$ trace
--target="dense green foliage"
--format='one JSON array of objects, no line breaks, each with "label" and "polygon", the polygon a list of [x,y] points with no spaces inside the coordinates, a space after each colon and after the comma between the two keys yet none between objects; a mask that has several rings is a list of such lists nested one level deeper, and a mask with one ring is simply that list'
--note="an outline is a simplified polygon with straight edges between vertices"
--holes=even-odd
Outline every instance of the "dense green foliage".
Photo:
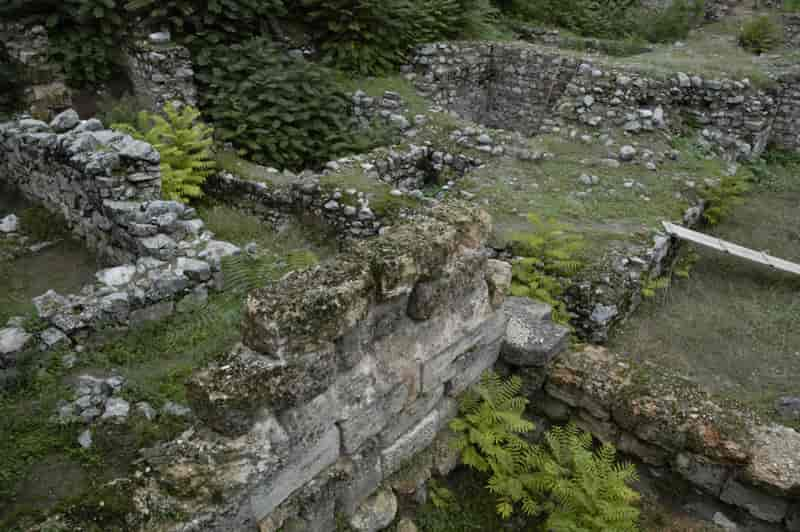
[{"label": "dense green foliage", "polygon": [[634,505],[640,497],[628,484],[637,478],[634,465],[616,463],[616,450],[610,445],[604,445],[595,452],[592,445],[592,436],[572,426],[554,428],[546,434],[544,446],[532,445],[522,435],[535,428],[523,415],[528,401],[519,395],[522,381],[516,376],[504,382],[497,374],[486,372],[479,384],[465,394],[460,405],[460,415],[449,424],[457,436],[452,445],[460,452],[464,464],[489,476],[487,487],[496,497],[496,512],[507,519],[519,508],[528,516],[545,516],[545,530],[600,532],[637,530],[638,510]]},{"label": "dense green foliage", "polygon": [[0,118],[3,112],[7,112],[16,108],[20,101],[22,96],[22,69],[8,54],[4,44],[0,42]]},{"label": "dense green foliage", "polygon": [[774,22],[770,16],[764,15],[752,19],[745,23],[742,28],[739,37],[739,42],[742,47],[753,53],[759,54],[767,52],[775,48],[781,44],[782,38],[782,31],[780,26]]},{"label": "dense green foliage", "polygon": [[497,0],[498,6],[506,13],[516,18],[567,29],[582,36],[616,39],[625,38],[638,38],[653,42],[663,42],[685,38],[691,28],[699,23],[704,15],[704,1],[675,0],[665,10],[644,10],[638,0]]},{"label": "dense green foliage", "polygon": [[197,75],[203,86],[203,107],[207,115],[214,123],[220,140],[232,143],[241,153],[257,162],[296,169],[327,161],[346,151],[353,142],[351,127],[349,98],[336,86],[330,71],[300,59],[288,56],[277,49],[267,39],[255,39],[240,45],[222,46],[210,53],[211,66]]},{"label": "dense green foliage", "polygon": [[540,300],[552,306],[554,318],[557,322],[565,323],[570,319],[564,302],[559,299],[564,289],[564,280],[576,272],[581,264],[577,256],[584,246],[584,240],[580,235],[573,232],[566,226],[554,220],[543,220],[532,213],[527,216],[533,227],[533,232],[519,233],[512,236],[512,252],[519,257],[512,265],[513,277],[511,292],[513,296],[526,297]]},{"label": "dense green foliage", "polygon": [[186,202],[203,196],[202,185],[215,168],[215,164],[211,151],[213,130],[199,120],[200,112],[190,106],[178,107],[174,104],[168,104],[164,109],[166,117],[144,111],[139,114],[136,124],[113,124],[113,128],[130,134],[154,146],[161,155],[162,197],[168,200]]},{"label": "dense green foliage", "polygon": [[480,33],[486,22],[495,12],[487,0],[300,0],[301,16],[312,28],[324,59],[331,64],[339,68],[364,75],[386,72],[401,63],[411,46],[420,42],[460,36],[474,36]]}]

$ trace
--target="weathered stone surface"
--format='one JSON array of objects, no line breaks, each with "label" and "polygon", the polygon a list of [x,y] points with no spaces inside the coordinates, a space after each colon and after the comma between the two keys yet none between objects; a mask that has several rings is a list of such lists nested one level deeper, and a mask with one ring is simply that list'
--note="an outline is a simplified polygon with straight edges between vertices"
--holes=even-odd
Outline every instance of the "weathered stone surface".
[{"label": "weathered stone surface", "polygon": [[693,484],[714,495],[719,496],[725,483],[730,475],[732,469],[724,465],[712,462],[701,456],[685,453],[679,453],[673,461],[673,469]]},{"label": "weathered stone surface", "polygon": [[776,425],[758,427],[755,433],[755,441],[751,452],[752,456],[746,472],[749,479],[753,482],[765,488],[778,494],[785,495],[798,492],[800,488],[800,435],[794,430],[787,427]]},{"label": "weathered stone surface", "polygon": [[381,465],[380,453],[376,444],[372,443],[364,446],[356,453],[348,457],[343,457],[337,467],[340,478],[337,484],[337,504],[341,512],[347,515],[352,515],[358,507],[366,498],[377,490],[384,477]]},{"label": "weathered stone surface", "polygon": [[253,491],[250,496],[250,504],[257,521],[263,520],[290,495],[305,484],[309,482],[326,468],[334,464],[339,456],[339,431],[333,426],[312,447],[305,449],[298,449],[294,454],[297,458],[295,462],[287,464]]},{"label": "weathered stone surface", "polygon": [[397,440],[393,445],[387,448],[382,451],[382,468],[385,475],[391,474],[399,470],[403,463],[408,459],[429,446],[435,438],[440,426],[439,410],[435,410],[427,416],[415,427],[405,435]]},{"label": "weathered stone surface", "polygon": [[19,225],[19,220],[17,216],[13,214],[10,214],[0,219],[0,233],[13,233],[18,231]]},{"label": "weathered stone surface", "polygon": [[788,501],[775,497],[745,485],[734,479],[730,479],[725,485],[723,489],[720,497],[722,501],[743,508],[758,519],[774,523],[780,523],[788,513]]},{"label": "weathered stone surface", "polygon": [[120,398],[112,397],[106,402],[105,411],[102,416],[102,420],[108,420],[116,423],[120,423],[125,421],[129,415],[130,411],[130,404],[125,400]]},{"label": "weathered stone surface", "polygon": [[136,267],[131,265],[105,269],[97,272],[96,277],[100,283],[113,287],[120,287],[129,284],[133,279],[136,273]]},{"label": "weathered stone surface", "polygon": [[486,280],[488,284],[491,304],[496,309],[503,305],[512,281],[512,267],[509,263],[502,261],[490,259],[487,264],[488,271],[486,276]]},{"label": "weathered stone surface", "polygon": [[393,492],[387,489],[381,489],[361,504],[355,514],[350,518],[349,523],[352,528],[358,532],[376,532],[385,528],[394,520],[398,507],[397,500]]},{"label": "weathered stone surface", "polygon": [[52,129],[57,133],[62,133],[70,130],[76,127],[80,122],[80,118],[75,110],[69,109],[55,116],[49,126]]},{"label": "weathered stone surface", "polygon": [[10,327],[6,328],[0,329],[0,354],[7,355],[22,350],[31,339],[31,335],[27,333],[22,329],[17,327]]},{"label": "weathered stone surface", "polygon": [[509,320],[505,340],[502,347],[503,360],[511,365],[526,367],[544,367],[555,357],[567,348],[569,340],[570,330],[566,327],[554,323],[549,319],[553,309],[545,304],[522,298],[510,298],[504,307],[504,311],[509,315]]}]

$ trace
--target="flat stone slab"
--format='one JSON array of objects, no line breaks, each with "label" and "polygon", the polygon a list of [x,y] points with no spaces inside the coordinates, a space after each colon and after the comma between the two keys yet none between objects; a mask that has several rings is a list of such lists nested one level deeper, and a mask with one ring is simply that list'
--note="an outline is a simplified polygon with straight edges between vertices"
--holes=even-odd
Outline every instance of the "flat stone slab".
[{"label": "flat stone slab", "polygon": [[510,298],[504,306],[504,310],[509,316],[505,340],[502,346],[502,353],[504,361],[512,365],[524,367],[544,367],[555,357],[568,347],[570,331],[567,327],[554,323],[550,319],[552,308],[548,305],[525,298]]},{"label": "flat stone slab", "polygon": [[800,490],[800,433],[788,427],[777,425],[761,426],[756,432],[751,461],[747,469],[747,474],[754,483],[776,490],[784,494]]},{"label": "flat stone slab", "polygon": [[136,266],[128,265],[100,270],[95,274],[98,281],[108,286],[117,287],[125,286],[131,282],[136,274]]}]

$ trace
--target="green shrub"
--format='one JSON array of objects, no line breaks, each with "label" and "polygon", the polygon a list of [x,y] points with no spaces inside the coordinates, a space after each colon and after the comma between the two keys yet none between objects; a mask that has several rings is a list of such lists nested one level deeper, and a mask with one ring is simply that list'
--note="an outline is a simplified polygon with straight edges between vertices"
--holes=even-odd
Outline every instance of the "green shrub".
[{"label": "green shrub", "polygon": [[239,45],[223,46],[212,50],[210,67],[198,71],[204,112],[214,122],[219,139],[231,143],[244,155],[260,163],[272,164],[284,168],[298,169],[325,162],[347,151],[353,142],[351,108],[350,99],[336,86],[332,72],[298,58],[290,57],[264,39],[255,39]]},{"label": "green shrub", "polygon": [[783,37],[781,28],[774,22],[770,16],[764,15],[750,20],[743,25],[739,37],[739,42],[742,47],[753,53],[759,54],[770,51],[780,45]]},{"label": "green shrub", "polygon": [[742,173],[731,176],[725,176],[720,179],[718,183],[710,184],[705,185],[701,190],[701,195],[706,203],[706,207],[704,211],[704,218],[706,222],[712,225],[718,224],[722,219],[730,214],[734,207],[741,204],[743,200],[742,196],[749,191],[750,185]]},{"label": "green shrub", "polygon": [[656,11],[650,10],[637,12],[641,16],[636,16],[635,33],[646,40],[653,43],[668,42],[685,39],[693,27],[697,26],[703,21],[705,14],[705,6],[702,0],[674,0],[667,9]]},{"label": "green shrub", "polygon": [[78,87],[97,84],[109,80],[119,68],[118,52],[120,48],[120,41],[127,38],[128,26],[121,0],[65,0],[54,6],[53,10],[46,14],[45,22],[48,29],[49,43],[49,54],[53,61],[63,65],[68,83]]},{"label": "green shrub", "polygon": [[0,41],[0,117],[2,117],[2,113],[16,110],[22,101],[24,72],[22,66],[12,59],[8,53],[4,44]]},{"label": "green shrub", "polygon": [[460,403],[459,416],[449,424],[457,436],[451,445],[460,452],[464,464],[489,476],[487,487],[497,500],[496,513],[508,519],[518,507],[529,516],[545,516],[544,530],[601,532],[610,531],[636,531],[639,512],[635,505],[640,496],[627,485],[636,479],[636,468],[630,464],[616,464],[616,451],[612,445],[603,445],[597,452],[593,451],[591,434],[580,431],[575,426],[555,427],[545,435],[545,446],[532,445],[521,435],[531,431],[535,426],[522,416],[528,401],[520,396],[521,380],[515,376],[505,382],[493,372],[487,372],[479,383],[465,394]]},{"label": "green shrub", "polygon": [[113,128],[130,134],[153,145],[161,154],[162,198],[169,200],[186,202],[203,196],[202,186],[208,176],[213,172],[215,164],[211,151],[213,130],[198,120],[200,115],[199,111],[189,106],[179,108],[174,104],[168,104],[164,109],[167,118],[144,111],[139,114],[136,125],[114,123]]},{"label": "green shrub", "polygon": [[502,0],[497,3],[502,10],[521,19],[567,29],[583,36],[607,38],[617,38],[624,37],[630,34],[631,19],[629,15],[632,9],[638,5],[638,0]]},{"label": "green shrub", "polygon": [[301,0],[293,15],[310,24],[323,58],[328,63],[344,70],[362,75],[378,75],[393,69],[404,61],[410,48],[416,43],[461,37],[475,37],[483,33],[496,11],[487,0]]},{"label": "green shrub", "polygon": [[564,289],[564,280],[574,274],[580,268],[581,263],[577,256],[585,244],[582,237],[570,230],[568,226],[551,219],[546,221],[533,214],[529,214],[528,218],[533,226],[533,232],[516,234],[511,237],[511,249],[513,254],[520,257],[512,265],[513,279],[511,289],[512,296],[527,297],[540,300],[552,306],[555,320],[561,323],[568,323],[569,316],[564,302],[559,299]]},{"label": "green shrub", "polygon": [[219,44],[241,42],[268,32],[270,20],[286,13],[283,0],[211,0],[200,2],[193,0],[127,0],[125,6],[128,11],[145,20],[153,27],[166,26],[194,51],[196,61],[205,62],[212,47]]}]

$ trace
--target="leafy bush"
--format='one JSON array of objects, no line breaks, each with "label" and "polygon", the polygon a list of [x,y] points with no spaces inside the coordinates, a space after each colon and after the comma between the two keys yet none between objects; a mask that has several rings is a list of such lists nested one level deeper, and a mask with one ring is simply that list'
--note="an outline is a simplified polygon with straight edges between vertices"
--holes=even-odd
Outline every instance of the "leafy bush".
[{"label": "leafy bush", "polygon": [[8,54],[4,44],[0,42],[0,118],[3,112],[14,111],[21,101],[23,92],[23,68],[15,61]]},{"label": "leafy bush", "polygon": [[576,257],[585,245],[582,237],[572,231],[565,225],[551,219],[546,221],[533,214],[529,214],[528,218],[535,230],[531,233],[518,233],[512,236],[512,252],[521,258],[515,260],[512,266],[513,278],[511,289],[512,296],[527,297],[540,300],[552,306],[554,311],[554,320],[563,323],[568,322],[569,316],[564,302],[558,299],[564,289],[564,279],[574,274],[580,267],[582,262]]},{"label": "leafy bush", "polygon": [[493,372],[486,372],[480,383],[466,393],[460,404],[459,417],[450,422],[450,428],[458,434],[452,446],[460,452],[464,464],[489,476],[487,487],[495,496],[497,514],[508,519],[519,505],[525,514],[532,516],[546,515],[545,530],[599,531],[635,531],[639,512],[635,506],[640,496],[627,485],[637,477],[633,464],[616,464],[616,452],[612,445],[604,445],[595,453],[592,449],[592,436],[572,426],[554,428],[546,434],[544,446],[534,446],[521,436],[534,428],[533,424],[522,416],[528,401],[520,396],[521,380],[515,376],[505,382]]},{"label": "leafy bush", "polygon": [[223,46],[212,50],[210,67],[197,73],[202,85],[201,96],[205,113],[214,122],[218,136],[222,141],[231,142],[244,155],[258,162],[296,169],[325,162],[345,152],[352,143],[350,100],[336,85],[329,71],[298,58],[290,57],[264,39],[255,39],[239,45]]},{"label": "leafy bush", "polygon": [[186,202],[203,196],[202,186],[206,179],[213,171],[215,164],[211,152],[213,130],[198,120],[200,115],[199,111],[189,106],[179,108],[174,104],[168,104],[164,109],[167,118],[144,111],[139,114],[136,125],[124,124],[116,124],[112,127],[152,144],[161,154],[162,198],[169,200]]},{"label": "leafy bush", "polygon": [[636,17],[635,33],[646,40],[653,43],[664,42],[671,42],[687,38],[691,29],[701,23],[705,15],[705,6],[703,0],[674,0],[667,9],[656,11],[649,10]]},{"label": "leafy bush", "polygon": [[211,0],[200,2],[193,0],[127,0],[125,6],[128,11],[145,20],[152,26],[166,26],[192,48],[197,59],[202,61],[206,60],[211,47],[224,43],[242,42],[267,32],[269,20],[286,13],[283,0]]},{"label": "leafy bush", "polygon": [[780,45],[782,41],[782,30],[769,16],[765,15],[750,20],[743,25],[739,37],[739,42],[742,47],[753,53],[759,54],[770,51]]},{"label": "leafy bush", "polygon": [[403,62],[409,49],[420,42],[459,37],[473,37],[482,33],[495,11],[488,0],[301,0],[295,15],[310,23],[324,60],[341,69],[363,75],[374,75],[387,72]]}]

